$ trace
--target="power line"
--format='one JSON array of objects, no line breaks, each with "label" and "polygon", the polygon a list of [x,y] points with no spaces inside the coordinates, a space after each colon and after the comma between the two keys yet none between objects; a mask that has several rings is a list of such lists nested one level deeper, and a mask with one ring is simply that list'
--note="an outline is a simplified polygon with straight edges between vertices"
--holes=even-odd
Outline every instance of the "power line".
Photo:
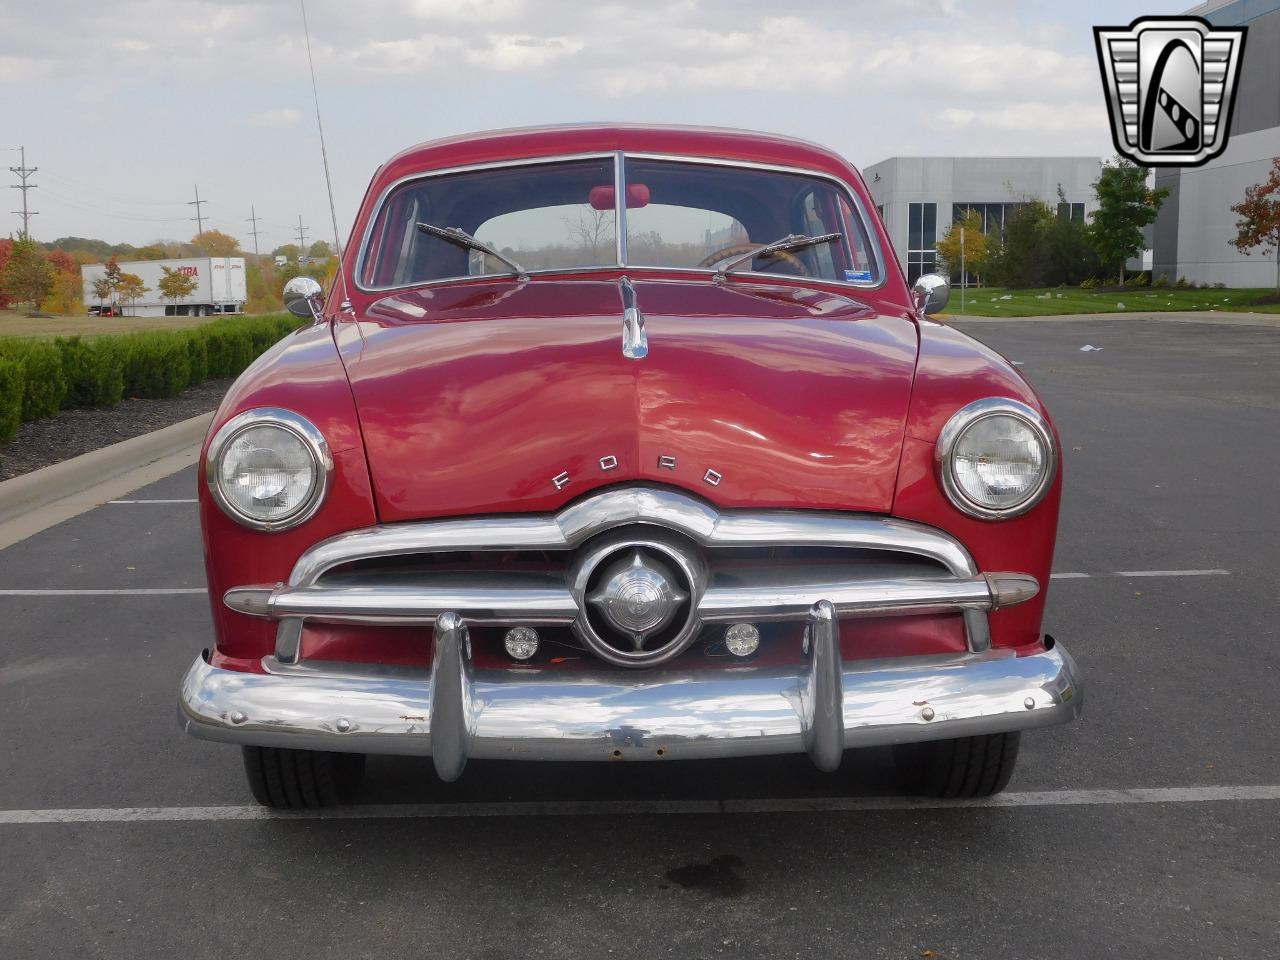
[{"label": "power line", "polygon": [[22,235],[23,239],[29,239],[29,220],[31,216],[37,215],[39,211],[31,211],[28,207],[28,190],[37,188],[36,184],[28,183],[30,176],[37,172],[38,167],[26,168],[25,163],[25,145],[18,148],[21,158],[19,167],[9,167],[10,171],[16,174],[20,180],[19,184],[9,185],[14,189],[20,189],[22,193],[22,210],[11,212],[22,215],[23,225]]},{"label": "power line", "polygon": [[305,241],[306,228],[302,225],[302,218],[299,214],[297,231],[299,244],[299,257],[307,256],[307,249]]},{"label": "power line", "polygon": [[198,223],[198,232],[197,237],[202,239],[203,233],[203,223],[202,204],[210,201],[200,199],[198,191],[198,185],[195,185],[195,200],[186,203],[196,207],[196,216],[190,219]]},{"label": "power line", "polygon": [[252,234],[254,242],[254,246],[255,256],[260,256],[258,239],[259,237],[259,231],[257,227],[258,218],[256,216],[256,209],[251,204],[251,218],[246,218],[247,222],[251,222],[252,226]]}]

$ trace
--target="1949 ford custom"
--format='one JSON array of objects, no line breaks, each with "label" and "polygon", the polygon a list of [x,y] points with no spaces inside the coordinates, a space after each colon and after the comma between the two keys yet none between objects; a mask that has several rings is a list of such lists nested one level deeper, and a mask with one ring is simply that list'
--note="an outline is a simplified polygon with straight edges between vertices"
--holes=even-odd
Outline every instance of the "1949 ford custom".
[{"label": "1949 ford custom", "polygon": [[946,280],[929,274],[908,288],[859,174],[837,155],[806,142],[734,131],[618,126],[578,126],[488,133],[437,141],[403,151],[375,173],[332,290],[299,278],[285,292],[290,309],[315,321],[262,356],[230,389],[204,445],[200,506],[216,639],[182,681],[179,719],[191,735],[241,745],[252,793],[267,806],[297,807],[349,801],[371,753],[429,756],[439,778],[456,779],[469,759],[664,761],[806,752],[821,770],[835,770],[846,748],[891,744],[907,789],[952,797],[992,794],[1009,782],[1022,730],[1072,720],[1083,704],[1073,660],[1040,629],[1058,518],[1061,472],[1057,436],[1035,391],[1002,357],[928,317],[947,302]]}]

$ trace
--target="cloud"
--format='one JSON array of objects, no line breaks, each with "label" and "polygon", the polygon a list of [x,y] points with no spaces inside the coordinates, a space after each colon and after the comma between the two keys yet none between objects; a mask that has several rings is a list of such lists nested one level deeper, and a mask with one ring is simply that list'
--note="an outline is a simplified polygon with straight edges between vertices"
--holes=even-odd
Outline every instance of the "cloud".
[{"label": "cloud", "polygon": [[293,108],[276,108],[254,113],[248,116],[247,123],[257,127],[280,127],[289,126],[299,123],[302,118],[301,112]]}]

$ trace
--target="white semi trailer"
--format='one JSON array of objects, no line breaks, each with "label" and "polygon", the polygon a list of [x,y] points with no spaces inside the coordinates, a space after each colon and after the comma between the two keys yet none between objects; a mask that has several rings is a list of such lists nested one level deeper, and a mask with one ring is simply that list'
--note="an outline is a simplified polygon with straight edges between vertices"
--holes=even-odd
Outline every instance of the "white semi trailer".
[{"label": "white semi trailer", "polygon": [[[240,257],[206,257],[119,263],[122,272],[138,276],[148,289],[139,299],[129,302],[108,299],[100,302],[93,288],[95,282],[105,275],[105,264],[90,264],[82,267],[84,302],[90,315],[105,315],[111,313],[133,316],[205,316],[242,313],[247,299],[245,260]],[[165,267],[196,279],[196,286],[191,294],[175,303],[161,298],[159,284]]]}]

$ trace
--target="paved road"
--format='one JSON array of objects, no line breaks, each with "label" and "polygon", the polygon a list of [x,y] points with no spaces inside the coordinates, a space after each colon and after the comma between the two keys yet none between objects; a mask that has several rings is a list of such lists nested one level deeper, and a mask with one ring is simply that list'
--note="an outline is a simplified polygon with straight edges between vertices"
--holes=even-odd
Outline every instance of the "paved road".
[{"label": "paved road", "polygon": [[[200,589],[203,579],[192,503],[108,504],[0,553],[0,594],[0,957],[273,957],[849,957],[882,958],[1276,957],[1280,952],[1280,734],[1276,716],[1280,332],[1274,328],[1183,323],[1039,321],[966,327],[1019,363],[1054,409],[1066,450],[1068,480],[1056,570],[1051,592],[1046,628],[1070,647],[1089,679],[1087,716],[1072,726],[1028,735],[1008,806],[919,808],[893,801],[885,752],[851,754],[839,776],[825,777],[797,758],[684,765],[519,765],[474,762],[458,784],[433,789],[420,762],[374,760],[365,801],[483,805],[431,807],[439,816],[397,818],[370,806],[367,819],[250,820],[237,751],[180,737],[172,715],[177,680],[210,630],[205,598],[198,593],[29,596],[25,590]],[[161,807],[156,821],[19,823],[13,810]],[[192,497],[192,470],[130,495],[135,501]]]}]

